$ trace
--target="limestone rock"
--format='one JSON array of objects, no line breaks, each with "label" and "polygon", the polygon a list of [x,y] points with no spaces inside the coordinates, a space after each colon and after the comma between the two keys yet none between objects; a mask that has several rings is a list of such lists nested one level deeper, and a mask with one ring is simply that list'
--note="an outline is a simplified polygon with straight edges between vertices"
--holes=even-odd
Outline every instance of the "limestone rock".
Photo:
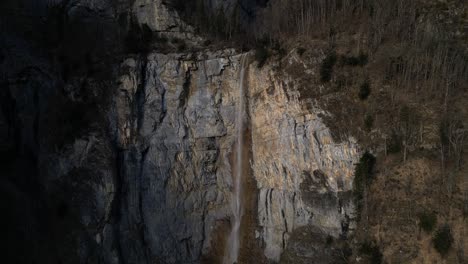
[{"label": "limestone rock", "polygon": [[260,193],[258,205],[258,219],[263,229],[262,238],[265,243],[265,255],[275,261],[279,261],[281,252],[286,249],[289,236],[294,230],[303,226],[314,226],[335,237],[345,232],[341,227],[348,222],[353,210],[350,200],[342,195],[352,189],[354,165],[358,158],[358,148],[353,139],[338,143],[333,141],[330,131],[319,117],[320,109],[308,110],[298,99],[296,89],[293,84],[280,79],[280,75],[266,67],[260,71],[252,66],[249,75],[249,100],[252,135],[253,169]]},{"label": "limestone rock", "polygon": [[[127,71],[120,79],[119,95],[115,100],[115,110],[117,121],[119,145],[122,146],[121,177],[126,195],[122,199],[121,214],[126,217],[120,221],[120,241],[125,249],[124,258],[142,263],[156,256],[168,263],[182,263],[198,261],[202,255],[209,252],[211,232],[218,222],[229,215],[228,199],[231,182],[231,170],[228,158],[234,139],[234,130],[235,102],[239,99],[236,91],[238,80],[239,56],[231,56],[232,51],[228,50],[219,54],[207,54],[203,60],[195,60],[176,54],[167,55],[151,54],[144,58],[128,59],[121,65]],[[134,243],[132,236],[138,237],[139,247],[131,247],[126,243]]]}]

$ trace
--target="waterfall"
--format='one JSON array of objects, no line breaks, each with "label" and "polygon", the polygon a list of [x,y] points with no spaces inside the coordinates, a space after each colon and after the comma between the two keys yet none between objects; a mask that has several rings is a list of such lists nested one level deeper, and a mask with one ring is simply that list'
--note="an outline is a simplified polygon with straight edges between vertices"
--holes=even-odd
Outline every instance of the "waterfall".
[{"label": "waterfall", "polygon": [[245,108],[244,97],[244,80],[245,70],[247,66],[245,54],[241,56],[240,64],[239,89],[239,98],[236,119],[237,136],[236,149],[236,154],[233,182],[233,190],[231,202],[231,206],[233,217],[231,220],[232,225],[231,228],[231,232],[228,238],[226,252],[224,258],[224,264],[231,264],[236,263],[239,254],[240,242],[240,228],[243,212],[243,190],[242,186],[243,164],[243,147],[244,143],[243,141]]}]

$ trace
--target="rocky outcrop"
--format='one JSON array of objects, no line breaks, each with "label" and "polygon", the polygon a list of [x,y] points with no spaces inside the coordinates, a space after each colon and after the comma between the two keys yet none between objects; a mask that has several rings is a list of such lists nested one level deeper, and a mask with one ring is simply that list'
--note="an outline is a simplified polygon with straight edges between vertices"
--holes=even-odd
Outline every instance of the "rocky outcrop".
[{"label": "rocky outcrop", "polygon": [[267,67],[261,71],[252,66],[249,76],[249,100],[252,136],[252,167],[259,191],[258,210],[258,219],[261,227],[260,236],[265,244],[265,255],[273,260],[278,261],[282,251],[286,249],[289,238],[295,229],[305,226],[315,227],[323,233],[334,237],[345,236],[353,213],[353,207],[347,194],[352,188],[354,164],[358,157],[357,143],[351,138],[342,142],[335,142],[320,116],[324,112],[319,109],[308,110],[298,99],[299,95],[297,89],[292,81]]},{"label": "rocky outcrop", "polygon": [[146,25],[154,32],[156,32],[170,38],[177,38],[182,39],[185,41],[199,41],[202,39],[194,34],[194,29],[181,20],[177,12],[167,3],[161,0],[135,0],[132,7],[132,13],[131,15],[135,17],[139,25]]}]

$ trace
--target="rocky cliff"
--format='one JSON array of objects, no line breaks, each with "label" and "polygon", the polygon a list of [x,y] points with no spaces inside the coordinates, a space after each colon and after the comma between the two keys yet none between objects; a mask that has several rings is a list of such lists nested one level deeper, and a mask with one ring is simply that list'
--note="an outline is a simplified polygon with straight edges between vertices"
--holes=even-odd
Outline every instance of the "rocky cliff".
[{"label": "rocky cliff", "polygon": [[[158,258],[167,263],[188,263],[200,261],[201,256],[209,254],[212,235],[220,224],[229,218],[229,194],[232,183],[230,158],[235,137],[235,102],[239,100],[237,90],[239,79],[239,58],[230,49],[222,52],[199,54],[197,58],[186,54],[151,54],[146,57],[126,59],[121,66],[124,72],[120,79],[120,85],[116,87],[118,95],[115,99],[115,117],[121,167],[119,175],[124,195],[120,195],[120,220],[117,227],[125,258],[137,263],[151,262]],[[135,242],[129,238],[134,236],[138,238],[140,246],[129,246]]]},{"label": "rocky cliff", "polygon": [[[329,130],[319,116],[323,111],[317,108],[310,110],[299,99],[299,93],[290,76],[280,75],[268,67],[260,70],[252,66],[249,77],[249,98],[252,138],[252,169],[259,190],[258,207],[258,218],[261,229],[260,236],[265,245],[265,255],[270,259],[278,261],[282,252],[287,249],[299,251],[294,230],[308,228],[311,236],[325,237],[328,235],[333,237],[346,236],[353,213],[353,207],[349,199],[349,193],[352,188],[353,169],[358,157],[357,145],[352,138],[342,142],[335,142],[332,138]],[[313,261],[313,252],[295,252],[302,257],[312,257],[309,261]],[[289,248],[290,237],[294,246]]]},{"label": "rocky cliff", "polygon": [[[150,54],[144,57],[126,59],[121,65],[122,71],[116,90],[115,107],[109,119],[116,124],[119,164],[120,193],[115,198],[120,206],[120,216],[116,227],[124,258],[139,263],[160,259],[168,263],[198,262],[202,256],[211,256],[221,241],[212,241],[227,234],[215,234],[225,229],[230,217],[229,201],[232,188],[232,158],[236,132],[235,119],[239,93],[240,55],[231,50],[190,55],[184,54]],[[337,143],[331,138],[329,130],[318,117],[319,109],[312,111],[304,109],[298,100],[294,85],[290,87],[269,68],[259,69],[252,63],[246,79],[251,152],[249,161],[251,167],[246,172],[256,183],[252,190],[258,194],[252,197],[257,211],[254,217],[256,243],[249,242],[263,248],[265,256],[272,261],[279,261],[281,254],[288,247],[290,235],[300,227],[314,227],[317,237],[346,235],[353,213],[348,193],[351,189],[353,167],[358,156],[357,147],[353,140]]]},{"label": "rocky cliff", "polygon": [[[5,70],[9,77],[5,79],[3,111],[5,134],[19,139],[11,146],[5,137],[4,149],[14,149],[25,153],[33,151],[32,163],[37,175],[25,186],[30,187],[38,182],[43,203],[34,210],[45,210],[29,220],[33,226],[37,218],[44,217],[55,242],[51,246],[54,253],[41,259],[81,263],[88,261],[110,263],[191,263],[219,261],[224,253],[224,244],[230,227],[233,147],[235,140],[235,117],[239,96],[240,52],[227,50],[163,54],[155,52],[124,56],[113,68],[109,82],[89,75],[72,74],[68,81],[56,73],[51,62],[40,54],[29,54],[23,50],[9,50],[9,55],[17,53],[26,59],[16,67]],[[298,99],[297,88],[269,67],[259,70],[250,58],[246,76],[249,155],[246,171],[251,182],[247,208],[250,228],[243,228],[243,243],[249,244],[267,260],[277,262],[295,238],[294,231],[304,227],[314,227],[314,234],[336,236],[347,233],[352,207],[346,194],[351,188],[353,163],[357,157],[357,146],[352,140],[336,143],[330,136],[330,132],[318,116],[320,109],[306,110]],[[133,11],[139,23],[145,23],[154,31],[182,38],[194,38],[190,31],[184,32],[177,16],[163,7],[160,2],[142,3],[135,1]],[[250,249],[245,245],[243,261],[248,262]],[[292,251],[305,246],[298,240]],[[16,166],[11,172],[12,177],[21,170]],[[15,58],[7,57],[5,66]],[[33,198],[25,195],[26,204]],[[95,10],[99,4],[87,6]],[[69,8],[69,16],[76,14]]]}]

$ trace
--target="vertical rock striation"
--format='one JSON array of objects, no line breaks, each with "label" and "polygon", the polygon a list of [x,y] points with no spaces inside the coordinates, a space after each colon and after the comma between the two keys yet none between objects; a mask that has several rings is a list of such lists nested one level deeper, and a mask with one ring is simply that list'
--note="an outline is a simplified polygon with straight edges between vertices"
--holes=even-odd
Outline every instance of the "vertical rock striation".
[{"label": "vertical rock striation", "polygon": [[236,138],[236,108],[239,97],[239,55],[235,56],[231,50],[214,53],[201,54],[197,58],[182,54],[163,55],[159,54],[151,54],[145,57],[127,59],[121,66],[123,72],[118,89],[119,94],[115,99],[116,124],[121,166],[120,174],[122,190],[120,205],[120,218],[117,229],[123,257],[131,263],[151,263],[157,259],[166,263],[187,263],[196,262],[205,254],[209,253],[211,243],[210,238],[217,225],[230,215],[229,201],[232,186],[230,157]]},{"label": "vertical rock striation", "polygon": [[253,159],[252,166],[259,190],[258,209],[258,218],[260,226],[259,234],[264,243],[264,253],[270,260],[279,261],[282,252],[288,248],[288,242],[296,229],[304,227],[314,230],[312,235],[330,235],[334,237],[346,234],[352,214],[353,207],[349,198],[349,193],[352,187],[354,164],[358,159],[357,146],[352,138],[342,142],[334,142],[331,136],[331,132],[320,119],[321,109],[308,110],[298,99],[297,89],[287,75],[281,75],[267,67],[261,71],[252,66],[249,75],[249,101],[251,122]]}]

